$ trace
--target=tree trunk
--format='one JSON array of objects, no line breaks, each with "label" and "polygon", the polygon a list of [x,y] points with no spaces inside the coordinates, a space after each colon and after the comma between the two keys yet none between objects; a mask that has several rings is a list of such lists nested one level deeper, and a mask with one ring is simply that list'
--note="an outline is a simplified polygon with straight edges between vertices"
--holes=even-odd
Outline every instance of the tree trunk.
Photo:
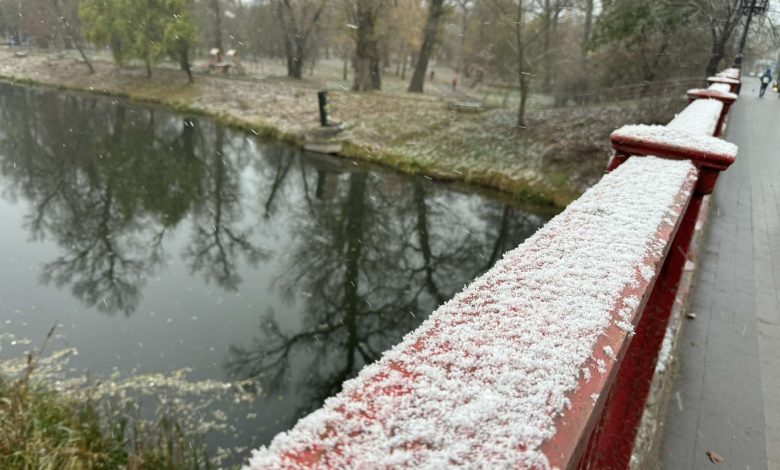
[{"label": "tree trunk", "polygon": [[194,81],[189,60],[189,49],[186,45],[182,45],[180,51],[179,59],[180,61],[180,67],[186,74],[188,78],[189,83],[193,83]]},{"label": "tree trunk", "polygon": [[372,89],[377,90],[381,90],[381,64],[378,56],[373,60],[371,62],[371,79]]},{"label": "tree trunk", "polygon": [[462,13],[461,32],[459,44],[458,55],[458,60],[456,68],[456,73],[464,73],[465,51],[466,37],[468,26],[468,10],[465,4],[462,8]]},{"label": "tree trunk", "polygon": [[725,55],[725,42],[723,41],[724,35],[719,38],[716,32],[713,29],[713,38],[712,53],[706,69],[707,76],[715,75],[718,70],[719,65]]},{"label": "tree trunk", "polygon": [[214,22],[213,41],[214,43],[212,47],[217,48],[222,52],[222,41],[221,14],[221,10],[219,4],[220,0],[211,0],[211,7],[214,14]]},{"label": "tree trunk", "polygon": [[425,199],[425,192],[421,183],[418,180],[414,186],[414,203],[417,209],[417,236],[420,246],[420,250],[423,257],[425,278],[424,283],[425,287],[438,304],[444,303],[446,299],[437,286],[434,277],[434,270],[435,258],[433,254],[428,227],[428,209]]},{"label": "tree trunk", "polygon": [[147,78],[151,78],[152,77],[152,73],[151,62],[149,58],[146,58],[144,59],[146,71],[146,76]]},{"label": "tree trunk", "polygon": [[422,93],[428,64],[436,39],[440,20],[444,13],[444,0],[430,0],[428,16],[424,30],[423,40],[418,57],[417,62],[408,90],[410,92]]},{"label": "tree trunk", "polygon": [[292,57],[288,58],[288,74],[291,78],[302,79],[304,65],[305,63],[305,54],[306,46],[302,39],[298,36],[292,47],[293,55]]},{"label": "tree trunk", "polygon": [[346,81],[348,80],[348,71],[349,55],[348,50],[349,49],[345,48],[343,59],[343,80]]},{"label": "tree trunk", "polygon": [[[321,15],[325,4],[324,0],[318,4],[310,21],[305,21],[305,15],[301,18],[296,19],[295,14],[295,10],[288,0],[276,2],[277,15],[283,34],[287,68],[287,73],[290,78],[301,79],[305,65],[308,52],[309,38]],[[315,63],[313,59],[310,65],[310,70],[312,75]]]},{"label": "tree trunk", "polygon": [[287,63],[288,73],[288,77],[296,79],[302,79],[303,71],[303,62],[300,57],[288,57]]},{"label": "tree trunk", "polygon": [[528,73],[526,69],[525,46],[522,35],[523,31],[522,27],[523,17],[523,1],[519,0],[517,7],[515,22],[515,33],[518,74],[518,79],[520,91],[520,100],[518,108],[516,125],[518,130],[525,129],[525,116],[527,100],[529,92]]},{"label": "tree trunk", "polygon": [[587,55],[589,44],[591,37],[593,18],[594,0],[586,0],[585,9],[585,20],[583,34],[581,50],[581,59],[584,64],[587,60]]},{"label": "tree trunk", "polygon": [[51,0],[51,3],[55,11],[71,40],[79,52],[86,65],[89,70],[90,74],[94,74],[95,72],[94,68],[89,59],[86,55],[80,44],[80,42],[72,30],[70,24],[67,19],[62,13],[58,0]]},{"label": "tree trunk", "polygon": [[551,18],[552,20],[551,0],[544,0],[543,15],[543,67],[542,92],[549,93],[551,88],[551,69],[552,67],[550,49],[551,45]]},{"label": "tree trunk", "polygon": [[110,41],[110,48],[113,58],[118,66],[122,67],[124,60],[121,40],[119,39],[117,35],[113,35]]},{"label": "tree trunk", "polygon": [[735,28],[739,23],[741,18],[741,4],[736,2],[736,0],[732,0],[728,9],[724,11],[722,16],[713,18],[710,25],[712,40],[712,55],[708,63],[706,71],[709,76],[715,74],[718,70],[720,63],[726,55],[727,45],[732,35]]},{"label": "tree trunk", "polygon": [[385,39],[381,44],[382,45],[381,49],[382,63],[382,69],[385,70],[389,69],[391,66],[391,59],[389,47],[388,43]]},{"label": "tree trunk", "polygon": [[404,54],[402,59],[401,74],[400,76],[401,80],[405,80],[408,60],[408,55]]},{"label": "tree trunk", "polygon": [[362,91],[377,90],[381,89],[381,79],[379,75],[379,53],[375,28],[376,18],[376,11],[373,9],[362,0],[358,0],[357,7],[357,17],[358,27],[356,37],[356,45],[355,74],[353,88],[354,91]]}]

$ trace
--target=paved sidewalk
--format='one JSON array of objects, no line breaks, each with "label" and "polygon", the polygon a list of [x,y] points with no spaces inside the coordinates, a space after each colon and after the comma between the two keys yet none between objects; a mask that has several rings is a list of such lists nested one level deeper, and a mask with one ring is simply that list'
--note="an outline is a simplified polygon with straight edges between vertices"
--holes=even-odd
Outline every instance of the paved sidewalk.
[{"label": "paved sidewalk", "polygon": [[[714,194],[710,226],[706,234],[701,256],[697,283],[692,297],[690,311],[697,313],[697,319],[688,321],[680,346],[681,367],[672,393],[661,454],[663,468],[669,470],[706,468],[760,470],[780,470],[780,303],[777,298],[780,287],[780,97],[768,91],[763,99],[757,99],[758,80],[747,77],[740,97],[730,117],[727,139],[739,145],[739,155],[736,163],[721,176]],[[708,451],[717,452],[725,461],[715,466],[706,455]]]}]

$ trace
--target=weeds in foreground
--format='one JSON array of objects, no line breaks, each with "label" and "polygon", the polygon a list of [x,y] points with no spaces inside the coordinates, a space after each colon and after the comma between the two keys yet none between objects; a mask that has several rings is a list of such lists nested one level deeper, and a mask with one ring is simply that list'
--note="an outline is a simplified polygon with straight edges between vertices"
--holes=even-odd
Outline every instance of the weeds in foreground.
[{"label": "weeds in foreground", "polygon": [[193,436],[181,427],[171,407],[160,406],[154,420],[142,420],[139,412],[131,413],[121,408],[112,408],[109,403],[98,403],[92,399],[78,400],[59,393],[36,381],[34,375],[37,363],[54,331],[53,327],[49,332],[43,345],[38,351],[28,354],[25,369],[18,377],[12,379],[0,377],[0,468],[9,470],[20,469],[65,470],[126,468],[131,469],[193,469],[210,468],[210,462],[201,439]]}]

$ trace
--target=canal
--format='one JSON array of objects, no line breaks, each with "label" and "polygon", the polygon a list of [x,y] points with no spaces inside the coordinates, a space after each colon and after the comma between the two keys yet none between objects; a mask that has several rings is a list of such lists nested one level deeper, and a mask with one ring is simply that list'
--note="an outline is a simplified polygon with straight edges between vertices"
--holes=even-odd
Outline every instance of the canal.
[{"label": "canal", "polygon": [[39,365],[39,376],[65,392],[88,387],[93,398],[126,401],[146,416],[162,405],[175,408],[185,424],[204,434],[212,455],[222,456],[221,464],[238,464],[250,449],[267,443],[340,389],[341,384],[420,324],[434,309],[538,229],[550,215],[481,190],[441,184],[362,163],[316,155],[221,126],[211,120],[105,98],[0,84],[0,373],[11,375],[20,369],[25,352],[41,344],[52,325],[56,330]]}]

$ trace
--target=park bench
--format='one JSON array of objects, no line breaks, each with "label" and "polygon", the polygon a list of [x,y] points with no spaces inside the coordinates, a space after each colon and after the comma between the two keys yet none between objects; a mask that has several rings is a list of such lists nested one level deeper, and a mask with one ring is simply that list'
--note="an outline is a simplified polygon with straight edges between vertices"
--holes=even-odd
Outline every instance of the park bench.
[{"label": "park bench", "polygon": [[483,104],[479,102],[469,101],[451,101],[446,104],[449,109],[460,112],[473,113],[478,113],[483,112],[484,108]]}]

